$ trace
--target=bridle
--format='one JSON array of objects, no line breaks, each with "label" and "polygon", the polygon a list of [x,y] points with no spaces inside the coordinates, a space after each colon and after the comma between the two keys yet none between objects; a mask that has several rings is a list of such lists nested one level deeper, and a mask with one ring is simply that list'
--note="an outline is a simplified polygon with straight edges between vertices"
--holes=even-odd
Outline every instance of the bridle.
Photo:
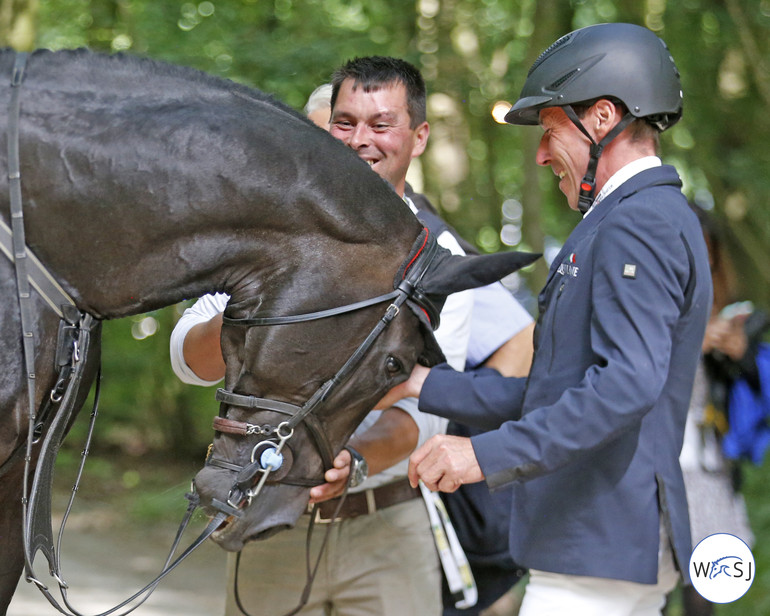
[{"label": "bridle", "polygon": [[[334,376],[322,384],[302,406],[249,395],[242,395],[220,388],[215,396],[222,404],[219,416],[214,419],[214,430],[232,435],[264,437],[253,446],[249,465],[241,466],[209,455],[205,464],[236,472],[236,478],[224,503],[213,497],[211,506],[219,512],[217,516],[242,517],[242,511],[261,491],[271,473],[280,469],[283,463],[284,447],[294,434],[295,428],[302,424],[311,435],[323,464],[323,471],[332,467],[334,451],[316,416],[331,394],[348,379],[377,339],[396,317],[405,303],[409,302],[414,309],[423,311],[433,329],[439,325],[439,309],[421,289],[419,285],[439,251],[438,243],[428,229],[424,228],[413,245],[412,250],[397,274],[393,292],[335,308],[297,315],[287,316],[240,318],[223,316],[223,324],[244,327],[270,326],[301,323],[348,313],[389,301],[391,302],[378,322]],[[315,508],[308,530],[306,557],[306,584],[297,606],[284,616],[296,615],[307,602],[332,526],[327,527],[315,564],[311,565],[309,546],[315,519]],[[261,425],[229,419],[224,415],[228,406],[232,406],[282,414],[289,418],[275,426],[269,424]],[[309,487],[323,483],[323,479],[313,480],[287,479],[288,469],[283,469],[280,478],[273,482]],[[242,603],[238,590],[239,553],[236,562],[234,589],[236,604],[243,615],[249,615]],[[333,518],[342,507],[350,484],[348,480]]]},{"label": "bridle", "polygon": [[[215,398],[222,403],[220,415],[213,420],[214,431],[231,435],[264,437],[253,446],[250,464],[242,466],[209,455],[205,464],[235,472],[237,476],[224,503],[214,498],[211,506],[230,515],[241,516],[241,511],[261,491],[271,472],[278,470],[283,462],[283,449],[299,425],[303,425],[314,441],[325,470],[332,467],[334,451],[317,418],[317,414],[332,393],[348,379],[377,339],[399,313],[402,306],[408,301],[423,310],[434,330],[439,324],[439,309],[421,290],[419,284],[439,251],[439,246],[431,233],[424,227],[394,281],[394,290],[382,295],[338,307],[299,315],[241,318],[223,317],[223,324],[244,327],[274,326],[312,321],[348,313],[389,301],[391,302],[378,322],[334,376],[322,384],[302,406],[238,393],[219,388]],[[288,418],[277,425],[259,425],[230,419],[225,416],[227,407],[231,406],[278,413]],[[285,475],[278,482],[309,487],[323,483],[322,479],[317,480],[287,479]]]}]

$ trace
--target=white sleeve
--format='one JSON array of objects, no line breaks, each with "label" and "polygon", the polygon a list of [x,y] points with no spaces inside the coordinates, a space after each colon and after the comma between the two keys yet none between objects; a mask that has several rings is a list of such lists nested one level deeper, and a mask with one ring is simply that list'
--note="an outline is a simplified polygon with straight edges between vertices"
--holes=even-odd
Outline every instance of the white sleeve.
[{"label": "white sleeve", "polygon": [[213,295],[206,295],[202,297],[192,306],[186,309],[172,331],[170,339],[170,358],[173,371],[181,381],[190,384],[204,386],[212,386],[220,381],[206,381],[198,377],[185,362],[183,352],[184,341],[191,328],[198,324],[206,322],[224,310],[229,300],[228,294],[218,293]]},{"label": "white sleeve", "polygon": [[474,299],[471,329],[466,361],[466,368],[472,368],[481,364],[485,361],[506,342],[532,322],[533,318],[513,296],[500,282],[498,282],[474,290]]},{"label": "white sleeve", "polygon": [[413,418],[419,429],[419,434],[417,447],[419,447],[430,438],[436,434],[444,434],[449,420],[438,416],[426,413],[418,410],[418,399],[409,397],[398,401],[394,406],[406,412]]},{"label": "white sleeve", "polygon": [[[440,314],[440,326],[434,333],[437,341],[443,352],[449,365],[456,370],[460,371],[464,369],[471,328],[471,318],[474,301],[474,290],[468,290],[449,295]],[[444,231],[437,239],[438,244],[447,249],[453,254],[464,255],[464,251],[451,233]]]}]

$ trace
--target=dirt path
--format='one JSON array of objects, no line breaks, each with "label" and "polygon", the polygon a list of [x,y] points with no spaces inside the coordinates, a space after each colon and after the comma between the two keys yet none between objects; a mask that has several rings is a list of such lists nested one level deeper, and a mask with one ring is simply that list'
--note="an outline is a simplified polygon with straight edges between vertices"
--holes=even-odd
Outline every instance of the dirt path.
[{"label": "dirt path", "polygon": [[[165,524],[144,530],[132,527],[126,528],[89,514],[70,518],[65,533],[61,557],[63,574],[70,587],[67,598],[77,610],[85,614],[97,614],[113,607],[137,591],[157,575],[164,561],[176,530],[174,526]],[[209,540],[163,580],[148,601],[134,612],[138,616],[217,616],[223,614],[224,598],[224,577],[226,553]],[[33,585],[22,579],[6,616],[55,616],[58,612]],[[39,553],[35,562],[36,573],[47,583],[47,562]],[[182,549],[191,543],[202,529],[201,522],[188,530],[182,543]]]}]

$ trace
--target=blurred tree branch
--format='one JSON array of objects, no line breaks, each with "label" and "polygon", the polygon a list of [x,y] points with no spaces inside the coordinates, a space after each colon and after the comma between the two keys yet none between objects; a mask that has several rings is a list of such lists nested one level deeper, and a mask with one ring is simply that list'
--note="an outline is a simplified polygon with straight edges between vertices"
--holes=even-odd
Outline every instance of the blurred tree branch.
[{"label": "blurred tree branch", "polygon": [[740,41],[755,79],[758,90],[764,101],[764,106],[770,106],[770,72],[765,55],[761,50],[743,9],[742,4],[739,0],[726,0],[727,9],[737,29]]}]

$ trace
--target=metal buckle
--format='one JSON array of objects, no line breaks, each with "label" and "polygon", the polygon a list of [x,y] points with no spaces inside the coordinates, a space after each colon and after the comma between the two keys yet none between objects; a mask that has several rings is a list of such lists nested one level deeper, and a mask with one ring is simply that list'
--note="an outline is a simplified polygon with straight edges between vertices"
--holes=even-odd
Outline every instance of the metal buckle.
[{"label": "metal buckle", "polygon": [[[377,511],[375,493],[373,489],[367,489],[362,492],[353,493],[348,495],[348,499],[351,496],[358,496],[363,495],[365,498],[367,507],[367,511],[363,515],[371,515]],[[320,508],[315,512],[314,523],[319,524],[329,524],[343,521],[350,518],[343,517],[331,518],[326,518],[322,517]],[[314,506],[308,502],[306,513],[313,515]]]},{"label": "metal buckle", "polygon": [[[320,508],[315,511],[315,515],[313,521],[314,524],[329,524],[342,521],[345,518],[326,518],[322,517]],[[308,502],[307,511],[308,514],[313,515],[314,505],[309,503]]]}]

